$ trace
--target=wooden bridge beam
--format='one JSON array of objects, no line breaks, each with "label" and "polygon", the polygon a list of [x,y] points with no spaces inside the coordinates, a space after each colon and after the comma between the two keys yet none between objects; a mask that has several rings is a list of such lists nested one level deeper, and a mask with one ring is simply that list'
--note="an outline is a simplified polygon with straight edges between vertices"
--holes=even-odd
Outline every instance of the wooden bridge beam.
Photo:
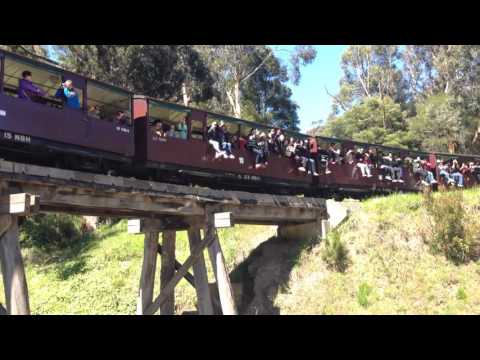
[{"label": "wooden bridge beam", "polygon": [[[199,315],[212,315],[214,314],[208,279],[207,271],[203,252],[199,256],[198,261],[193,264],[193,268],[198,307]],[[192,226],[188,231],[190,250],[193,254],[194,249],[201,244],[201,238],[200,229]]]},{"label": "wooden bridge beam", "polygon": [[[171,281],[175,274],[175,253],[176,231],[167,230],[163,232],[162,247],[161,263],[160,282],[160,293],[162,293],[167,284]],[[175,293],[174,289],[168,293],[164,301],[160,306],[160,315],[174,315],[175,307]]]},{"label": "wooden bridge beam", "polygon": [[152,304],[153,298],[155,279],[159,234],[157,231],[150,231],[145,233],[144,246],[144,252],[142,268],[140,281],[138,302],[137,303],[137,314],[140,315],[144,314],[146,309]]},{"label": "wooden bridge beam", "polygon": [[[30,310],[27,283],[25,273],[19,242],[18,217],[9,215],[1,215],[0,223],[5,224],[9,224],[8,229],[5,231],[0,239],[0,259],[5,292],[6,308],[7,313],[13,315],[30,315]],[[10,219],[5,219],[6,216]]]},{"label": "wooden bridge beam", "polygon": [[206,214],[205,235],[206,241],[210,243],[208,250],[216,280],[223,315],[237,315],[237,310],[235,305],[233,292],[229,277],[229,273],[225,263],[225,261],[214,223],[214,213],[208,206],[205,210]]}]

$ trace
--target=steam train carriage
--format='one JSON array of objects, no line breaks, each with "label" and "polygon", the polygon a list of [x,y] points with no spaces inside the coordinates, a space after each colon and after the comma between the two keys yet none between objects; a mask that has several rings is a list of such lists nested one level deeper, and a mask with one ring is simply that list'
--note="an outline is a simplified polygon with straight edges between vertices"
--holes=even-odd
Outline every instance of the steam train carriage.
[{"label": "steam train carriage", "polygon": [[[303,194],[311,196],[348,196],[361,197],[375,192],[418,191],[418,180],[413,177],[411,169],[403,168],[404,183],[392,183],[380,179],[379,169],[373,169],[371,178],[360,177],[355,164],[339,163],[329,165],[331,173],[327,175],[322,170],[318,178],[298,171],[294,161],[281,155],[271,154],[266,169],[255,169],[253,154],[240,145],[240,137],[246,137],[253,127],[268,133],[272,127],[133,94],[127,90],[85,77],[45,63],[0,50],[0,157],[9,160],[64,168],[102,173],[112,173],[146,179],[227,189],[239,189],[266,193]],[[233,151],[236,159],[214,159],[214,152],[207,140],[207,128],[213,121],[226,123],[228,132],[237,138]],[[317,146],[325,148],[331,143],[337,143],[343,152],[359,147],[368,148],[414,158],[418,156],[434,159],[453,156],[448,154],[427,154],[375,145],[322,137],[316,137]],[[17,98],[19,80],[24,70],[29,70],[33,75],[33,83],[45,91],[47,96],[38,96],[34,102]],[[60,84],[68,79],[72,80],[81,102],[81,109],[70,109],[54,96]],[[185,118],[188,129],[186,139],[175,137],[158,137],[151,129],[156,120],[173,127]],[[132,122],[122,126],[113,120],[117,111],[123,111]],[[286,131],[288,137],[308,139],[307,135]],[[479,160],[475,156],[457,155],[460,161]],[[94,106],[98,109],[96,114],[90,111]],[[473,179],[467,179],[467,185],[473,184]]]}]

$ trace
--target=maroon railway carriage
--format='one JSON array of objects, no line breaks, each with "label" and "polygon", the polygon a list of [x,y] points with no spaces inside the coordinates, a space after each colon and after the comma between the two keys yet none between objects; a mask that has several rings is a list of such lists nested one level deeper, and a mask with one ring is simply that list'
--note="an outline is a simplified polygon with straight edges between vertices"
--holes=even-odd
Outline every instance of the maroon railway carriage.
[{"label": "maroon railway carriage", "polygon": [[[241,136],[245,137],[252,128],[258,128],[262,131],[268,132],[271,128],[250,122],[221,115],[194,109],[145,97],[136,96],[134,102],[134,119],[136,139],[136,156],[137,164],[141,164],[146,169],[150,169],[180,171],[183,177],[191,179],[198,183],[217,187],[221,185],[225,188],[239,188],[265,192],[276,191],[286,193],[312,193],[314,189],[312,176],[298,171],[293,161],[283,156],[271,154],[266,168],[256,169],[253,154],[241,146],[238,139],[233,145],[233,152],[235,159],[214,158],[214,151],[207,141],[207,129],[210,123],[223,121],[226,125],[228,132],[239,139]],[[182,119],[186,119],[188,131],[186,139],[178,137],[158,137],[153,132],[153,123],[158,120],[174,128]],[[308,138],[297,133],[297,137]]]},{"label": "maroon railway carriage", "polygon": [[[89,160],[93,167],[107,168],[106,162],[129,165],[134,154],[134,138],[133,129],[129,126],[120,126],[111,120],[118,109],[130,113],[132,95],[128,91],[86,78],[51,65],[41,63],[7,52],[0,52],[0,145],[3,154],[15,151],[15,158],[21,158],[24,151],[28,161],[34,159],[48,163],[60,164],[66,161],[70,167],[81,161],[83,168]],[[44,97],[38,97],[33,101],[18,98],[17,94],[21,73],[27,69],[33,76],[33,83],[48,94]],[[61,83],[67,79],[72,80],[75,90],[79,94],[81,109],[70,109],[54,96]],[[87,110],[96,105],[102,112],[96,116]]]},{"label": "maroon railway carriage", "polygon": [[[129,91],[75,74],[51,65],[31,60],[8,52],[0,51],[0,154],[2,158],[42,165],[46,164],[72,169],[79,169],[102,173],[115,170],[118,175],[152,179],[159,181],[196,184],[226,189],[247,189],[255,192],[301,194],[312,196],[348,196],[361,197],[375,193],[398,191],[419,191],[421,182],[413,176],[411,167],[403,166],[403,183],[395,183],[381,178],[379,169],[372,169],[372,178],[362,178],[358,167],[345,163],[329,164],[329,175],[317,164],[319,178],[298,171],[293,160],[280,155],[270,154],[267,168],[255,169],[253,154],[241,146],[240,140],[235,141],[233,151],[235,159],[214,159],[214,151],[208,143],[206,133],[208,126],[215,121],[225,121],[229,133],[239,138],[246,138],[252,127],[268,133],[272,127],[141,96],[134,96]],[[337,143],[345,154],[348,149],[371,148],[401,156],[429,158],[434,162],[438,159],[457,158],[461,161],[478,161],[479,157],[471,155],[427,154],[383,146],[322,137],[315,137],[318,147],[326,148],[331,141]],[[48,93],[46,97],[38,97],[36,102],[17,98],[18,80],[25,69],[33,73],[33,82]],[[81,109],[70,109],[53,96],[61,83],[68,79],[72,80],[76,91],[80,95]],[[185,117],[188,129],[186,139],[180,136],[158,137],[153,133],[152,123],[158,120],[167,125],[174,127]],[[133,120],[133,124],[119,125],[113,118],[120,109]],[[466,175],[465,186],[471,186],[477,183],[473,176]],[[287,131],[287,136],[308,139],[306,135]]]}]

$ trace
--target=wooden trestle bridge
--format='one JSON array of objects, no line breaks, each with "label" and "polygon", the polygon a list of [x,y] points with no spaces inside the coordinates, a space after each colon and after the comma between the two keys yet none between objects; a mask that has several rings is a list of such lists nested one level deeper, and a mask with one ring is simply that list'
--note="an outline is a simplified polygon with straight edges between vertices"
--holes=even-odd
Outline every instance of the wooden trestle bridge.
[{"label": "wooden trestle bridge", "polygon": [[[145,234],[143,262],[139,290],[137,314],[153,314],[158,312],[169,315],[174,314],[174,289],[182,278],[186,278],[196,289],[198,314],[214,314],[213,302],[218,301],[223,314],[237,314],[232,289],[217,233],[214,220],[216,213],[230,213],[235,224],[278,225],[279,236],[288,237],[317,236],[328,216],[324,199],[249,193],[237,191],[224,191],[154,182],[23,164],[0,160],[0,259],[5,291],[6,307],[1,306],[0,311],[7,314],[30,314],[27,284],[19,242],[18,218],[38,212],[51,212],[136,219],[141,219],[140,231]],[[191,254],[182,265],[175,258],[176,231],[187,230]],[[218,299],[213,299],[208,281],[204,253],[207,248],[218,288]],[[161,256],[160,283],[160,294],[154,296],[154,290],[157,256]],[[159,233],[163,239],[159,245]],[[193,275],[188,272],[193,268]],[[201,229],[204,235],[202,240]]]}]

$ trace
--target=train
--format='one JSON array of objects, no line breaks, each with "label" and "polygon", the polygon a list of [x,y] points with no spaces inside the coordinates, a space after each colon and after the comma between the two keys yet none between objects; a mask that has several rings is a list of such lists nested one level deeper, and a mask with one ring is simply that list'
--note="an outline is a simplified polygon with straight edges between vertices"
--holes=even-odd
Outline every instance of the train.
[{"label": "train", "polygon": [[[375,194],[418,191],[423,187],[409,165],[403,165],[403,182],[387,181],[379,168],[373,168],[371,177],[361,177],[355,164],[343,161],[329,164],[329,174],[322,170],[318,161],[319,177],[299,171],[293,159],[277,154],[270,154],[267,167],[256,169],[253,154],[238,143],[254,129],[267,133],[274,127],[164,101],[143,95],[68,71],[60,67],[2,50],[0,54],[0,157],[7,160],[61,168],[130,177],[193,186],[204,186],[216,189],[239,190],[262,193],[341,198],[361,198]],[[379,145],[285,131],[286,136],[308,140],[313,138],[319,149],[324,149],[334,142],[344,155],[348,150],[360,148],[412,158],[421,157],[435,162],[439,159],[456,158],[463,162],[480,161],[480,156],[419,152]],[[234,159],[215,158],[215,152],[207,141],[207,129],[214,122],[223,122],[228,130],[236,139],[233,148]],[[31,72],[34,84],[46,92],[35,101],[18,98],[18,83],[24,71]],[[81,105],[79,109],[69,108],[55,96],[59,86],[68,79],[72,81]],[[183,120],[187,123],[186,137],[158,137],[151,128],[158,121],[173,127]],[[130,120],[126,123],[115,122],[115,115],[120,111],[127,115]],[[465,179],[465,186],[474,186],[478,181],[472,176]],[[441,182],[437,169],[435,176]]]}]

